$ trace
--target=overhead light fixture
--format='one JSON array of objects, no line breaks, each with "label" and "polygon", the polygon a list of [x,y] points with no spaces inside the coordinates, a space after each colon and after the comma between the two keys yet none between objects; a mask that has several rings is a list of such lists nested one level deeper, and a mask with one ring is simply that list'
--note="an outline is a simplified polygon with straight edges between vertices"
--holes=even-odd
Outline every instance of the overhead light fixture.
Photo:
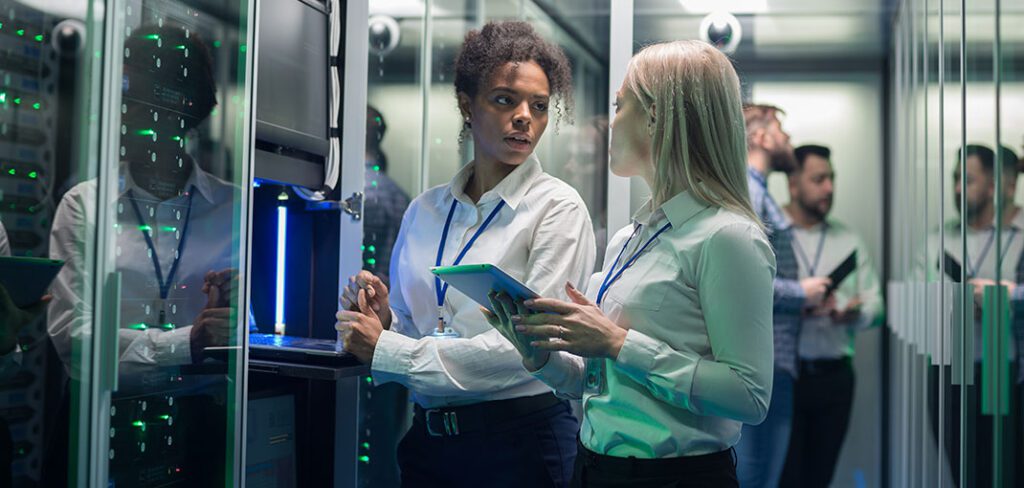
[{"label": "overhead light fixture", "polygon": [[679,3],[689,12],[697,14],[705,14],[717,12],[729,12],[735,14],[751,14],[764,13],[768,12],[768,0],[679,0]]},{"label": "overhead light fixture", "polygon": [[739,45],[742,37],[742,27],[738,20],[734,15],[724,12],[716,12],[706,15],[700,24],[699,31],[700,39],[707,42],[726,54],[731,54],[735,52]]}]

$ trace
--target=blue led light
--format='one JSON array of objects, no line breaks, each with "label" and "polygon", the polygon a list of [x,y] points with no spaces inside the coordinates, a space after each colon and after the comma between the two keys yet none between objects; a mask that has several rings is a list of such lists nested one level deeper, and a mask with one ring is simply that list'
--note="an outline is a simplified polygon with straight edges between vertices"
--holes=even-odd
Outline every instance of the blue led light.
[{"label": "blue led light", "polygon": [[286,253],[287,215],[287,208],[282,205],[277,207],[278,213],[277,252],[276,271],[275,314],[275,334],[279,334],[283,335],[285,333],[284,310],[285,305],[284,300],[284,289]]}]

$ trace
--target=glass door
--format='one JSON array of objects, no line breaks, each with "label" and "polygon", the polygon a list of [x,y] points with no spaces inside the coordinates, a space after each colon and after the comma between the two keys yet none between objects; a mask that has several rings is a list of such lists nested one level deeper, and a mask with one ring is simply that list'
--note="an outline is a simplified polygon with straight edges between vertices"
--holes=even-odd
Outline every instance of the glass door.
[{"label": "glass door", "polygon": [[110,21],[106,34],[105,96],[100,137],[103,144],[100,178],[77,185],[65,196],[94,195],[99,204],[96,220],[79,219],[74,224],[95,227],[101,252],[97,282],[103,285],[102,308],[97,316],[102,386],[97,401],[97,450],[103,454],[110,486],[230,486],[239,482],[243,407],[245,295],[244,277],[250,186],[248,158],[250,143],[250,1],[234,1],[213,3],[172,0],[114,0],[105,5]]}]

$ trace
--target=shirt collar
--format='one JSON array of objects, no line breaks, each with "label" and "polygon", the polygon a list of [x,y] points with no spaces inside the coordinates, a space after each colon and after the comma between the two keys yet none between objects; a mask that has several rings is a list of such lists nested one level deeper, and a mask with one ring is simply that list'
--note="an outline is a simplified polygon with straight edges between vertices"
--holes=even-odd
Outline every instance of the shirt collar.
[{"label": "shirt collar", "polygon": [[676,230],[703,210],[707,209],[710,205],[695,198],[691,191],[684,191],[671,198],[657,209],[652,210],[652,200],[648,200],[633,216],[633,223],[652,226],[666,219]]},{"label": "shirt collar", "polygon": [[[185,185],[186,189],[194,187],[200,195],[209,203],[214,203],[214,196],[210,181],[211,175],[200,168],[193,158],[185,155],[192,167],[192,171],[190,176]],[[126,167],[122,167],[121,173],[124,179],[121,195],[123,195],[129,190],[151,200],[157,198],[136,184],[133,179],[130,170]]]},{"label": "shirt collar", "polygon": [[[535,180],[544,172],[536,156],[532,155],[516,168],[492,189],[481,196],[479,203],[486,203],[496,199],[501,199],[511,210],[516,210]],[[475,163],[469,163],[458,171],[449,184],[449,189],[452,196],[463,203],[472,204],[472,200],[466,195],[465,190],[466,185],[475,170]]]}]

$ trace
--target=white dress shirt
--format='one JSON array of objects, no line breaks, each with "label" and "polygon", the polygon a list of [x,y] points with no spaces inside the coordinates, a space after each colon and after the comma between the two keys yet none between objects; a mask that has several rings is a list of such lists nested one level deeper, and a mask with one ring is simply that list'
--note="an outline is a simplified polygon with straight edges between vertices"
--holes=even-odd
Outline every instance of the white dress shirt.
[{"label": "white dress shirt", "polygon": [[[202,291],[206,272],[231,268],[239,269],[237,246],[239,224],[234,205],[239,197],[238,188],[209,174],[193,162],[193,170],[185,188],[196,188],[187,235],[182,235],[189,204],[188,194],[161,201],[136,185],[127,170],[122,171],[122,188],[117,202],[114,249],[100,251],[114,260],[121,277],[119,348],[122,372],[131,374],[133,367],[182,365],[191,361],[190,340],[191,323],[208,302]],[[96,236],[97,181],[89,180],[75,186],[63,197],[55,215],[51,234],[50,251],[52,258],[64,260],[65,264],[51,288],[55,300],[50,304],[48,329],[61,359],[70,367],[72,341],[86,340],[91,331],[91,304],[86,291],[92,286],[92,266],[85,251],[88,240]],[[127,195],[130,188],[149,227],[165,281],[181,239],[186,238],[177,271],[166,302],[167,322],[174,327],[159,325],[155,303],[160,295],[155,269],[136,214]]]},{"label": "white dress shirt", "polygon": [[415,199],[406,211],[392,256],[390,300],[394,324],[380,336],[372,361],[372,374],[376,383],[397,382],[411,389],[413,400],[422,407],[431,408],[535,395],[551,391],[547,386],[530,376],[514,346],[489,325],[476,303],[452,287],[448,288],[444,308],[445,323],[461,336],[457,338],[437,338],[430,335],[437,327],[438,311],[434,277],[428,269],[435,265],[441,235],[454,198],[459,202],[447,237],[442,265],[450,265],[500,200],[506,204],[470,249],[461,264],[494,264],[542,296],[565,299],[564,285],[568,282],[581,287],[593,270],[596,248],[588,210],[578,193],[565,183],[545,173],[536,158],[532,156],[474,204],[463,191],[475,167],[471,163],[459,171],[449,184],[432,188]]},{"label": "white dress shirt", "polygon": [[[849,324],[836,324],[830,316],[805,316],[799,338],[799,357],[806,360],[837,359],[854,355],[854,336],[856,332],[877,324],[882,312],[882,304],[880,283],[870,260],[870,254],[862,239],[840,222],[828,218],[827,224],[820,223],[809,228],[793,226],[794,239],[792,245],[798,261],[800,280],[812,276],[827,276],[835,269],[856,249],[857,255],[857,267],[835,291],[836,309],[842,311],[853,298],[858,297],[863,302],[860,317]],[[821,248],[820,259],[817,251],[820,244]]]},{"label": "white dress shirt", "polygon": [[[997,276],[996,271],[998,265],[1000,269],[1000,280],[1016,281],[1018,264],[1024,251],[1024,210],[1021,210],[1009,224],[1002,226],[1000,238],[1003,256],[997,256],[995,241],[996,234],[994,225],[979,230],[968,225],[966,232],[966,239],[968,259],[964,259],[961,241],[959,221],[953,220],[946,223],[944,250],[963,267],[969,279],[978,278],[995,280]],[[974,331],[974,360],[979,363],[982,359],[983,341],[982,321],[979,314],[973,323]],[[929,273],[935,277],[938,273],[938,259],[942,259],[941,254],[928,264]],[[938,250],[938,232],[929,235],[929,250]],[[1017,351],[1015,347],[1008,347],[1008,358],[1015,359]],[[980,313],[981,307],[976,305],[976,311]],[[931,251],[937,255],[941,252]],[[951,281],[947,273],[946,278]]]},{"label": "white dress shirt", "polygon": [[[600,307],[607,317],[629,331],[616,360],[584,359],[565,353],[552,354],[548,362],[534,374],[566,398],[583,398],[584,419],[580,434],[581,441],[590,451],[618,457],[657,458],[700,455],[724,451],[739,442],[742,423],[759,423],[767,413],[772,384],[773,362],[772,307],[775,258],[765,235],[752,221],[729,211],[697,201],[690,192],[682,192],[652,213],[649,201],[634,217],[634,225],[643,225],[620,258],[625,261],[668,221],[672,224],[607,290]],[[621,230],[610,240],[602,272],[592,278],[586,294],[595,301],[601,283],[635,227],[631,226]]]}]

